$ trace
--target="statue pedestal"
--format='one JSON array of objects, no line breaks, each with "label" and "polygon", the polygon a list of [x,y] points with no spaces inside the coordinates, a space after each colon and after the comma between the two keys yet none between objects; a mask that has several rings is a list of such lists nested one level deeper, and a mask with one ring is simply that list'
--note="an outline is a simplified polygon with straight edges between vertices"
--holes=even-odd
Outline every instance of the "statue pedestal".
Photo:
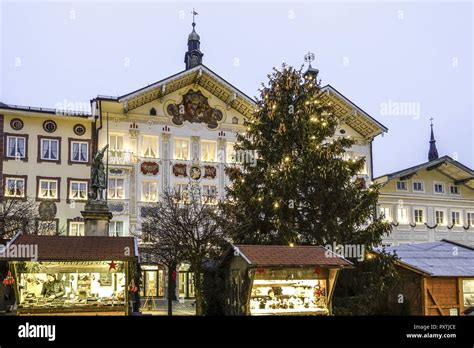
[{"label": "statue pedestal", "polygon": [[94,201],[92,202],[87,202],[85,205],[85,210],[80,212],[84,219],[84,230],[85,236],[109,236],[109,222],[112,218],[113,214],[109,210],[106,201]]}]

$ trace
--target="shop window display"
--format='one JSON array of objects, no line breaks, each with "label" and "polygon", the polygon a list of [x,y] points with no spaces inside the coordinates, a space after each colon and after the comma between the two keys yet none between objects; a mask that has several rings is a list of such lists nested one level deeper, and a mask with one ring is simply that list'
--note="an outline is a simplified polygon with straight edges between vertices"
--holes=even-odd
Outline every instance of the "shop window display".
[{"label": "shop window display", "polygon": [[252,288],[250,302],[250,311],[252,315],[280,314],[301,313],[315,313],[326,314],[328,311],[327,298],[327,278],[323,271],[312,272],[308,270],[294,270],[290,269],[280,270],[257,269],[255,275]]},{"label": "shop window display", "polygon": [[86,262],[24,262],[16,265],[17,280],[19,278],[19,310],[50,309],[56,309],[98,310],[125,305],[125,296],[126,282],[123,262],[112,262],[116,266],[112,269],[109,262],[102,261]]}]

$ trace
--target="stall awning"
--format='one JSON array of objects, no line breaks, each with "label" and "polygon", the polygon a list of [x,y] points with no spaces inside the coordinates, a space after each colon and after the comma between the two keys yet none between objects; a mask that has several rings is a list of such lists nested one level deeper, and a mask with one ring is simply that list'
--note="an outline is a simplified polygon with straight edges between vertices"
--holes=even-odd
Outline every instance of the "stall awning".
[{"label": "stall awning", "polygon": [[258,267],[273,266],[292,266],[296,267],[307,266],[317,266],[342,268],[347,267],[352,267],[352,263],[344,258],[321,246],[297,246],[275,245],[234,245],[234,255],[238,254],[244,258],[249,265]]},{"label": "stall awning", "polygon": [[138,248],[134,237],[83,236],[56,236],[34,235],[23,235],[21,234],[14,237],[8,245],[7,249],[13,250],[15,248],[16,253],[15,257],[11,257],[12,252],[8,253],[7,250],[3,253],[8,257],[2,257],[13,261],[16,259],[28,259],[30,255],[22,256],[20,252],[27,252],[32,250],[37,247],[37,261],[111,261],[109,260],[121,261],[134,260],[138,255]]}]

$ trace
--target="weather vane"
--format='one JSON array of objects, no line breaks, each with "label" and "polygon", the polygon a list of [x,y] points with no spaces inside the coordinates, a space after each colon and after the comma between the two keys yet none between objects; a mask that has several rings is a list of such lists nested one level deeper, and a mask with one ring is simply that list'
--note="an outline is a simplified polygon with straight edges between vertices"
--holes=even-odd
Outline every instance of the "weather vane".
[{"label": "weather vane", "polygon": [[304,57],[305,62],[309,63],[310,67],[311,65],[311,61],[312,63],[315,59],[315,54],[311,52],[308,52]]},{"label": "weather vane", "polygon": [[431,123],[430,125],[433,126],[433,122],[434,118],[432,117],[429,119]]},{"label": "weather vane", "polygon": [[199,14],[195,11],[194,7],[193,10],[191,12],[193,16],[193,26],[195,26],[195,16]]}]

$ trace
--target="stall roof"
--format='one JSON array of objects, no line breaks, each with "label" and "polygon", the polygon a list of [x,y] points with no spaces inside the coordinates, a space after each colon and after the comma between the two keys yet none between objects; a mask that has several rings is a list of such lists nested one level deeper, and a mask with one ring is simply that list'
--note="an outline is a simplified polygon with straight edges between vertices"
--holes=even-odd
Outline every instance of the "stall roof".
[{"label": "stall roof", "polygon": [[[134,237],[119,237],[97,236],[56,236],[34,235],[26,235],[20,234],[13,238],[6,248],[16,246],[18,251],[20,246],[24,246],[25,250],[29,246],[37,246],[37,259],[40,261],[74,261],[78,260],[83,261],[125,261],[133,259],[138,256],[138,251]],[[9,257],[10,260],[21,259],[20,257],[14,258]],[[31,257],[23,257],[23,259],[28,259]]]},{"label": "stall roof", "polygon": [[443,240],[435,242],[414,244],[407,244],[385,248],[385,252],[394,253],[399,257],[400,264],[422,272],[429,276],[446,277],[474,277],[474,249],[459,243],[443,239]]},{"label": "stall roof", "polygon": [[233,250],[238,252],[246,261],[249,265],[256,266],[318,266],[335,267],[339,268],[344,267],[352,267],[352,263],[338,255],[321,246],[298,246],[276,245],[235,245]]}]

